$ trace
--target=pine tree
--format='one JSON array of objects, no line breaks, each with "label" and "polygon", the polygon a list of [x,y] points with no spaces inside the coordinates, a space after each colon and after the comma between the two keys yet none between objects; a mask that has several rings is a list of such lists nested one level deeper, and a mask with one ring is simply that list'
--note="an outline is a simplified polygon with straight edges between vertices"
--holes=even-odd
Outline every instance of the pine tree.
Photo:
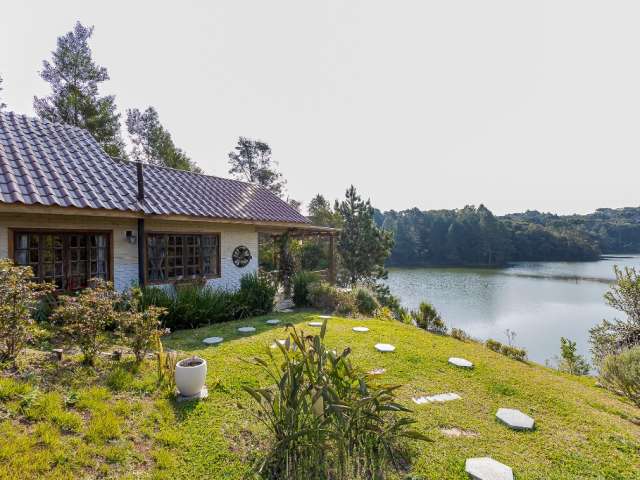
[{"label": "pine tree", "polygon": [[353,184],[346,192],[346,199],[339,204],[338,210],[343,218],[343,225],[338,242],[338,249],[350,283],[354,285],[361,283],[374,284],[378,279],[387,277],[384,263],[389,256],[394,243],[392,232],[379,228],[374,221],[374,210],[369,200],[363,201],[358,195]]},{"label": "pine tree", "polygon": [[239,137],[238,143],[233,152],[228,153],[230,167],[229,171],[235,178],[264,186],[278,196],[282,196],[284,192],[285,182],[282,175],[277,169],[276,162],[271,159],[271,148],[264,142],[257,140],[252,140],[245,137]]},{"label": "pine tree", "polygon": [[157,111],[153,107],[149,107],[143,112],[137,109],[127,110],[127,116],[126,125],[133,145],[132,156],[136,161],[199,173],[203,172],[182,150],[176,147],[169,132],[161,125]]},{"label": "pine tree", "polygon": [[122,158],[126,156],[124,143],[120,134],[120,116],[117,112],[114,95],[99,96],[98,84],[109,79],[107,69],[96,64],[93,60],[88,42],[93,32],[93,27],[87,28],[78,21],[72,31],[57,39],[57,48],[52,53],[52,61],[44,61],[41,76],[51,86],[52,94],[43,98],[34,97],[34,109],[40,118],[55,122],[61,122],[88,130],[108,155]]}]

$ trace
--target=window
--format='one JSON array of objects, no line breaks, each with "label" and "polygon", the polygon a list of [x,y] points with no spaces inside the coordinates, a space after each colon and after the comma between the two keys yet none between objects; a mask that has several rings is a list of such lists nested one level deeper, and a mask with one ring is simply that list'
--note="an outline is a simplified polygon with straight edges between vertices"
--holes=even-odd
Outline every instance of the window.
[{"label": "window", "polygon": [[153,233],[147,235],[146,247],[147,251],[147,282],[158,282],[206,277],[216,277],[220,275],[219,264],[219,234],[202,235],[194,234],[161,234]]},{"label": "window", "polygon": [[86,287],[90,278],[98,278],[109,279],[109,234],[94,232],[85,233],[71,232],[44,232],[18,231],[14,234],[14,261],[18,264],[32,267],[35,277],[40,281],[54,282],[59,290],[73,290]]}]

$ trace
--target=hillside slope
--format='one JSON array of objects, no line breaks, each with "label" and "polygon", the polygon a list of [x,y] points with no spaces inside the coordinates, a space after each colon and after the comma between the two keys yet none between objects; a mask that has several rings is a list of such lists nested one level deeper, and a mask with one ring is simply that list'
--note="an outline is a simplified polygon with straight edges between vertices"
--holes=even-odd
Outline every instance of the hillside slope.
[{"label": "hillside slope", "polygon": [[[518,479],[640,479],[640,410],[595,385],[595,379],[572,377],[537,365],[516,362],[486,349],[482,345],[429,334],[416,328],[395,322],[333,318],[329,320],[327,343],[339,349],[350,345],[354,364],[365,370],[385,368],[386,372],[378,377],[382,382],[404,384],[399,391],[400,401],[412,408],[420,429],[434,441],[418,445],[411,472],[417,479],[465,479],[464,460],[469,457],[490,456],[512,467]],[[242,390],[242,385],[266,385],[266,380],[257,368],[242,360],[263,354],[274,339],[285,338],[284,328],[266,326],[264,317],[171,334],[165,343],[170,347],[205,358],[208,363],[209,398],[201,403],[176,405],[176,429],[179,458],[164,472],[168,478],[240,478],[247,470],[247,462],[260,442],[261,432],[254,419],[236,405],[252,406],[251,400]],[[536,419],[536,430],[528,433],[511,431],[494,418],[499,407],[518,408]],[[440,404],[413,405],[412,396],[456,391],[463,399]],[[313,313],[277,314],[280,319],[300,324],[307,331],[315,330],[305,324],[314,317]],[[475,363],[473,371],[465,371],[447,364],[450,356],[461,356]],[[211,335],[223,336],[226,342],[216,347],[204,347],[200,340]],[[397,348],[395,353],[380,354],[372,348],[376,342],[393,343]],[[236,330],[240,325],[252,325],[259,329],[252,336],[240,336]],[[371,328],[369,333],[355,333],[350,329],[359,323]]]}]

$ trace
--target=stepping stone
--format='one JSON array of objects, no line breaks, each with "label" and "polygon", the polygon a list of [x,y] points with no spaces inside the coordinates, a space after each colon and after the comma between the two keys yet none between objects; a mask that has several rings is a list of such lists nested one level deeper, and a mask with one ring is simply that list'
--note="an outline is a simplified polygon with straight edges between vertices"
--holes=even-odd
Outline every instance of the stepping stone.
[{"label": "stepping stone", "polygon": [[495,416],[502,422],[514,430],[533,430],[535,421],[531,417],[516,409],[499,408]]},{"label": "stepping stone", "polygon": [[201,391],[191,396],[184,396],[179,393],[177,395],[177,401],[180,402],[195,400],[199,400],[204,399],[208,397],[208,391],[207,386],[203,387]]},{"label": "stepping stone", "polygon": [[391,352],[395,351],[396,347],[390,344],[379,343],[375,345],[376,349],[381,352]]},{"label": "stepping stone", "polygon": [[463,368],[473,368],[473,363],[463,358],[452,357],[448,359],[448,362],[453,365]]},{"label": "stepping stone", "polygon": [[413,402],[417,404],[434,403],[443,403],[449,401],[456,400],[461,398],[458,394],[454,393],[442,393],[444,394],[439,394],[431,396],[427,396],[415,397],[412,398]]},{"label": "stepping stone", "polygon": [[203,339],[203,343],[204,343],[208,345],[215,345],[220,343],[223,341],[223,337],[219,337],[215,336],[214,337],[210,337]]},{"label": "stepping stone", "polygon": [[280,340],[276,340],[271,346],[271,348],[277,348],[277,344],[279,344],[285,346],[286,346],[287,339],[278,339]]},{"label": "stepping stone", "polygon": [[308,325],[312,327],[321,327],[323,324],[323,322],[308,322]]},{"label": "stepping stone", "polygon": [[489,457],[469,458],[465,463],[465,470],[473,480],[514,480],[513,472],[511,468]]},{"label": "stepping stone", "polygon": [[272,319],[268,320],[264,323],[271,325],[276,325],[280,323],[281,321],[278,319]]},{"label": "stepping stone", "polygon": [[294,310],[290,308],[287,308],[279,310],[281,312],[286,313],[290,313],[294,312]]},{"label": "stepping stone", "polygon": [[382,368],[377,368],[367,372],[370,375],[380,375],[385,373],[386,371],[386,369]]},{"label": "stepping stone", "polygon": [[352,330],[355,332],[368,332],[369,330],[369,328],[360,326],[357,326],[352,328]]},{"label": "stepping stone", "polygon": [[319,315],[318,318],[324,319],[328,319],[333,318],[332,316],[328,315]]},{"label": "stepping stone", "polygon": [[252,333],[256,331],[256,327],[246,326],[244,327],[240,327],[238,328],[238,332],[243,333]]}]

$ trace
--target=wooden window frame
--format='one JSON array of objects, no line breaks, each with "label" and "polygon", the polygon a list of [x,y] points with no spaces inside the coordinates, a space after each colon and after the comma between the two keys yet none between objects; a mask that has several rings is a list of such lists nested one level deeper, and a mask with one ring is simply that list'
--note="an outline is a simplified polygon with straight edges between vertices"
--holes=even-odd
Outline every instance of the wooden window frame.
[{"label": "wooden window frame", "polygon": [[[106,235],[108,244],[106,251],[108,257],[106,261],[108,270],[107,275],[107,281],[114,282],[114,241],[113,230],[97,229],[36,228],[24,227],[8,227],[8,256],[15,262],[15,239],[17,234],[49,234],[51,235],[58,234],[63,236],[68,235]],[[65,258],[64,262],[68,272],[65,272],[65,277],[68,280],[70,274],[68,252],[64,252]],[[70,290],[58,289],[57,292],[74,291]]]},{"label": "wooden window frame", "polygon": [[[145,285],[162,285],[196,283],[202,280],[217,279],[222,278],[222,264],[221,259],[222,243],[222,237],[221,232],[199,232],[151,231],[146,231],[144,237],[144,281]],[[170,278],[163,280],[159,280],[149,281],[149,268],[148,237],[157,235],[174,236],[197,236],[201,237],[206,236],[217,236],[218,240],[217,258],[218,270],[217,274],[212,274],[192,276],[187,277],[184,274],[182,279]],[[186,256],[186,243],[183,246],[183,260]],[[186,271],[186,265],[183,261],[183,267]],[[203,256],[201,256],[201,267],[202,261]],[[200,245],[202,249],[202,242]]]}]

